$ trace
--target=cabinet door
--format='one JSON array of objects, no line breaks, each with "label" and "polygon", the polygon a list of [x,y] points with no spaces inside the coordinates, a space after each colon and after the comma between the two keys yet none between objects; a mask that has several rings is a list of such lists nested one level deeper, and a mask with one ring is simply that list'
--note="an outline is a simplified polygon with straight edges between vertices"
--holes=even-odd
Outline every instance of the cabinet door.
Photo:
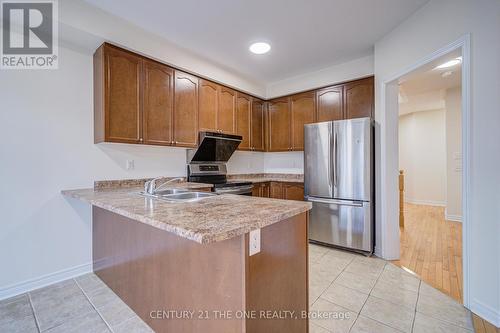
[{"label": "cabinet door", "polygon": [[219,104],[217,116],[217,128],[221,131],[225,133],[235,134],[235,124],[236,102],[236,92],[232,89],[221,86],[219,97]]},{"label": "cabinet door", "polygon": [[291,150],[290,137],[290,115],[288,98],[279,98],[269,102],[268,118],[269,140],[269,151],[287,151]]},{"label": "cabinet door", "polygon": [[131,143],[139,143],[143,141],[142,132],[142,94],[141,90],[142,62],[142,58],[129,52],[120,50],[110,46],[106,46],[104,51],[105,57],[105,141]]},{"label": "cabinet door", "polygon": [[271,182],[270,185],[270,198],[282,199],[283,197],[282,184],[278,182]]},{"label": "cabinet door", "polygon": [[345,116],[346,119],[365,117],[373,117],[374,101],[374,81],[372,77],[366,79],[355,81],[344,85]]},{"label": "cabinet door", "polygon": [[175,93],[174,108],[174,141],[175,145],[187,147],[197,147],[198,130],[197,126],[198,122],[198,78],[182,72],[175,71],[175,85],[174,89]]},{"label": "cabinet door", "polygon": [[252,196],[258,197],[262,197],[262,184],[254,184],[253,187],[252,192]]},{"label": "cabinet door", "polygon": [[291,150],[302,151],[304,150],[304,124],[314,123],[315,105],[315,92],[308,92],[306,93],[297,94],[290,97],[291,126]]},{"label": "cabinet door", "polygon": [[254,98],[252,99],[251,122],[251,138],[250,142],[252,150],[259,151],[264,151],[265,147],[264,146],[264,102],[260,100]]},{"label": "cabinet door", "polygon": [[289,200],[294,200],[303,201],[304,199],[304,189],[303,185],[295,184],[284,184],[283,187],[283,198]]},{"label": "cabinet door", "polygon": [[173,140],[173,107],[174,93],[173,82],[174,70],[168,66],[149,60],[144,60],[144,101],[143,118],[144,142],[147,144],[171,145]]},{"label": "cabinet door", "polygon": [[270,183],[263,183],[261,189],[261,197],[265,197],[269,198],[270,196]]},{"label": "cabinet door", "polygon": [[217,121],[218,99],[219,92],[220,86],[212,82],[206,80],[200,79],[199,98],[199,130],[217,131]]},{"label": "cabinet door", "polygon": [[245,94],[237,93],[236,124],[236,130],[237,134],[243,137],[241,142],[237,149],[241,150],[253,150],[250,144],[251,120],[251,97]]},{"label": "cabinet door", "polygon": [[317,122],[341,120],[343,119],[343,86],[335,86],[319,90],[316,92],[317,100]]}]

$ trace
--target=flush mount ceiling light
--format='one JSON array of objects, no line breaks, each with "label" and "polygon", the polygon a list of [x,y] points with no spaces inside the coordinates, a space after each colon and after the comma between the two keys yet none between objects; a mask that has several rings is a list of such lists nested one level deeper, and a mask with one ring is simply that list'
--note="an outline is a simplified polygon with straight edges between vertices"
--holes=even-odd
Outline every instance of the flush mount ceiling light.
[{"label": "flush mount ceiling light", "polygon": [[250,51],[255,54],[264,54],[268,52],[271,48],[271,47],[268,43],[262,42],[257,42],[252,44],[251,44],[249,48]]},{"label": "flush mount ceiling light", "polygon": [[435,69],[443,69],[455,66],[461,63],[462,61],[462,57],[458,57],[454,59],[453,59],[442,64],[434,68]]}]

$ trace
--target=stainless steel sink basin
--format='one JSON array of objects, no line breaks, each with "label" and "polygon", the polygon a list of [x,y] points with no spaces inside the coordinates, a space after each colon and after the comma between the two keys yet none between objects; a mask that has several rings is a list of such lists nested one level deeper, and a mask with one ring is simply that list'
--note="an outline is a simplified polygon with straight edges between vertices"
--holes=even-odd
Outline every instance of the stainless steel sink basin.
[{"label": "stainless steel sink basin", "polygon": [[152,197],[158,197],[167,195],[183,193],[188,192],[189,191],[185,189],[181,189],[171,188],[172,189],[167,189],[155,191],[154,194],[150,194],[143,191],[139,193],[142,195]]},{"label": "stainless steel sink basin", "polygon": [[188,192],[188,190],[184,189],[177,189],[173,188],[175,189],[167,189],[156,191],[155,190],[154,195],[161,196],[173,194],[176,194]]},{"label": "stainless steel sink basin", "polygon": [[149,194],[145,192],[138,193],[143,196],[174,202],[192,202],[196,201],[215,196],[217,195],[216,193],[206,192],[197,192],[189,191],[185,189],[166,189],[155,192],[155,194]]},{"label": "stainless steel sink basin", "polygon": [[185,193],[180,193],[164,195],[163,195],[158,198],[171,201],[186,202],[191,202],[215,196],[218,194],[207,192],[183,192]]}]

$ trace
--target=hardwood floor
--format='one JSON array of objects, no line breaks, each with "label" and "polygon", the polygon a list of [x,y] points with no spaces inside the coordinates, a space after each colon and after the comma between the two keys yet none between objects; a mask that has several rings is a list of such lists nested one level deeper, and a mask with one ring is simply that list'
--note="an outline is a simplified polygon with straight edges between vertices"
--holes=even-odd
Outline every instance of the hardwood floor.
[{"label": "hardwood floor", "polygon": [[[416,274],[424,281],[463,304],[462,239],[462,224],[458,222],[447,221],[444,217],[444,207],[409,204],[405,202],[405,227],[400,229],[401,252],[399,260],[393,261],[393,263]],[[500,333],[499,329],[474,314],[473,319],[476,332],[493,333]]]}]

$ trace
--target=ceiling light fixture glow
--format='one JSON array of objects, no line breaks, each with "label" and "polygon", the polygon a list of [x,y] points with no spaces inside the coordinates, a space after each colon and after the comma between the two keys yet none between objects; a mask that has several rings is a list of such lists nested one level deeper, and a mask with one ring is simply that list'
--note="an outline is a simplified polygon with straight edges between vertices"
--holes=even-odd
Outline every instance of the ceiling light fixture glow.
[{"label": "ceiling light fixture glow", "polygon": [[454,59],[453,59],[442,64],[434,68],[435,69],[443,69],[455,66],[461,63],[462,61],[462,57],[458,57]]},{"label": "ceiling light fixture glow", "polygon": [[262,42],[258,42],[251,44],[249,48],[250,51],[255,54],[264,54],[270,51],[271,47],[268,43]]}]

